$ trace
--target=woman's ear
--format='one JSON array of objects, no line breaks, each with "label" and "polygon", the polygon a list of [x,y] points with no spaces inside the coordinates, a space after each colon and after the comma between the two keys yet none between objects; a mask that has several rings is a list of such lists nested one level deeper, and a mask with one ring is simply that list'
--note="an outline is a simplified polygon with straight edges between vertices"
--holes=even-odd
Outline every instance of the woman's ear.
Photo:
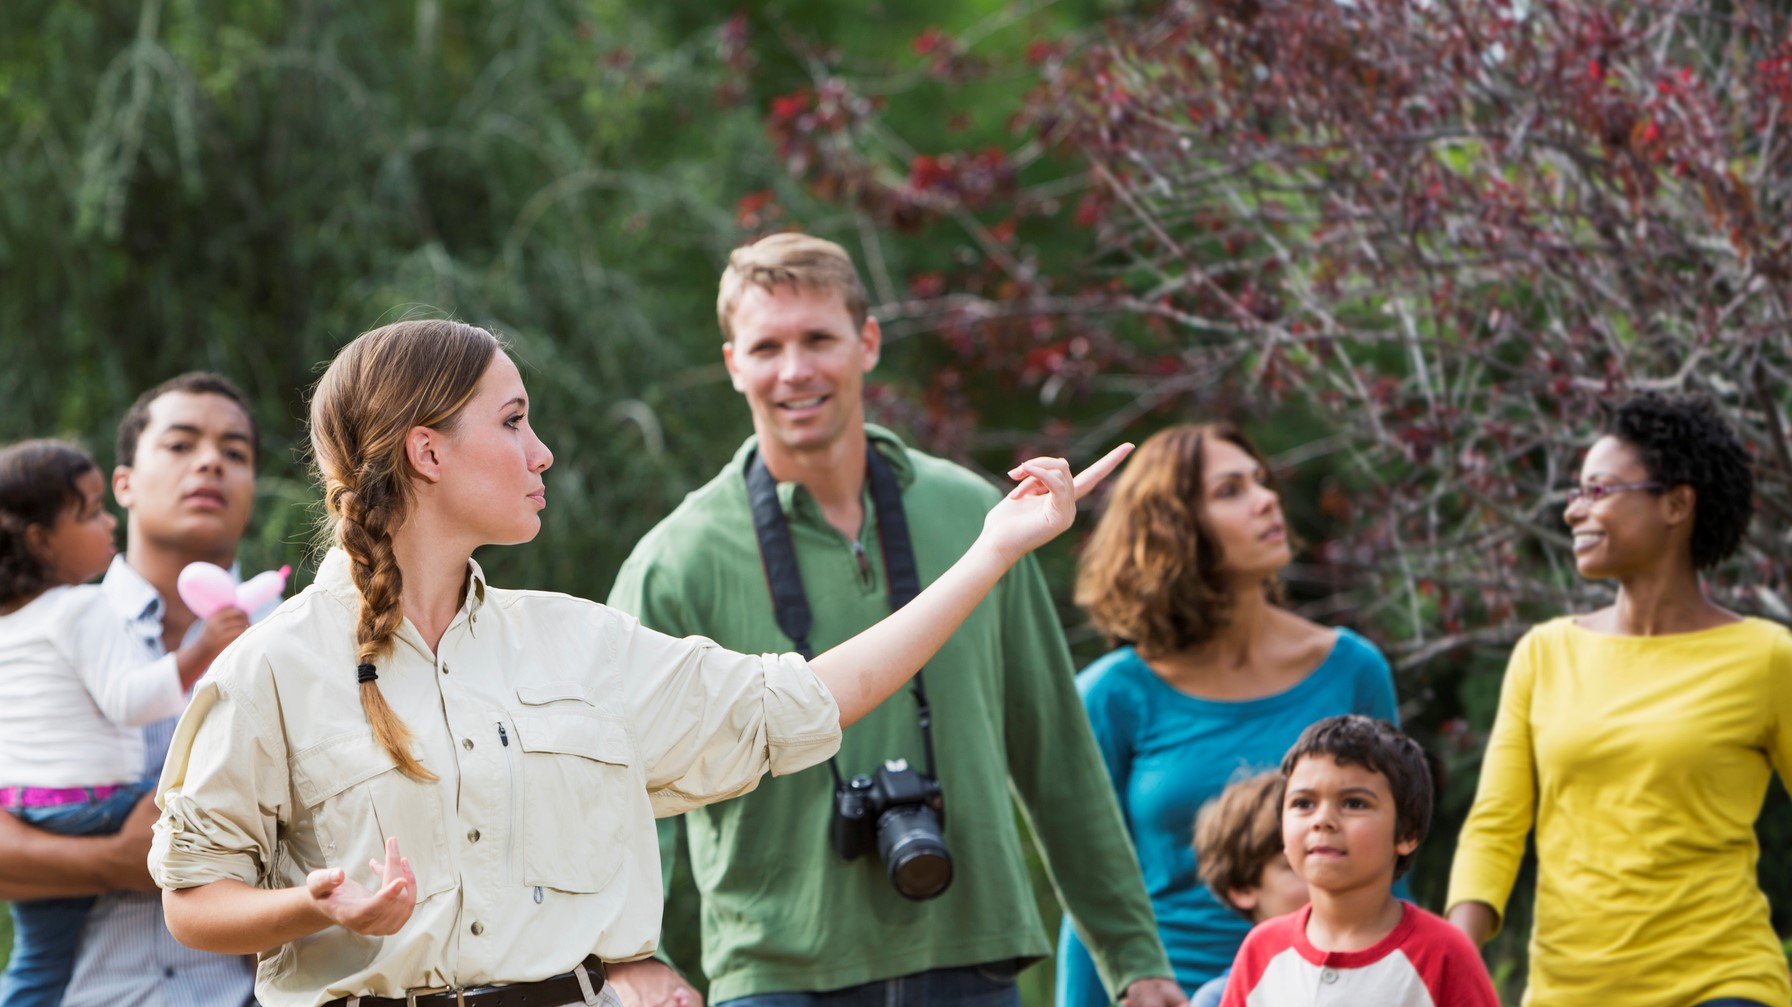
[{"label": "woman's ear", "polygon": [[1690,484],[1679,484],[1668,489],[1663,495],[1665,515],[1670,525],[1692,520],[1696,510],[1696,490]]},{"label": "woman's ear", "polygon": [[413,426],[406,436],[405,445],[406,457],[413,471],[426,482],[435,483],[442,479],[441,450],[443,446],[443,439],[440,432],[426,426]]}]

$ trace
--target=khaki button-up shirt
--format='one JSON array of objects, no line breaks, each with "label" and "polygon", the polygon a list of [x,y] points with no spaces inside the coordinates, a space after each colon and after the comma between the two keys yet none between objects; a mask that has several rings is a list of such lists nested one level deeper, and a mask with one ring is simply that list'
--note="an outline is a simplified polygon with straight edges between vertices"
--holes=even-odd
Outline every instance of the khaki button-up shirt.
[{"label": "khaki button-up shirt", "polygon": [[440,780],[420,783],[403,775],[375,739],[360,707],[353,636],[359,603],[344,553],[331,551],[314,584],[228,648],[202,681],[176,733],[160,785],[162,808],[149,863],[159,885],[176,890],[228,878],[270,889],[302,885],[311,870],[337,865],[370,889],[379,882],[368,864],[394,835],[418,878],[416,911],[396,936],[367,938],[334,926],[261,955],[256,993],[266,1007],[310,1007],[344,995],[402,996],[409,990],[530,981],[568,971],[589,953],[616,962],[645,956],[658,944],[662,884],[653,819],[746,792],[767,772],[789,774],[827,759],[839,746],[838,710],[830,693],[797,655],[740,656],[701,638],[668,638],[605,606],[562,595],[491,588],[473,563],[466,601],[433,654],[407,619],[379,668],[378,687],[414,734],[413,752]]}]

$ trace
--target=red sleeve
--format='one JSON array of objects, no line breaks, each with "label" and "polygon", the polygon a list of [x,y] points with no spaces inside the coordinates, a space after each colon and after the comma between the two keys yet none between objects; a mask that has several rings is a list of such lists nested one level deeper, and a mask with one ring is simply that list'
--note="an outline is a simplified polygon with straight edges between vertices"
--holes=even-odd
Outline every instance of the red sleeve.
[{"label": "red sleeve", "polygon": [[1220,1007],[1247,1007],[1247,999],[1259,984],[1270,962],[1281,952],[1291,945],[1294,928],[1299,926],[1302,912],[1298,911],[1287,915],[1273,918],[1258,925],[1248,934],[1234,960]]},{"label": "red sleeve", "polygon": [[1479,952],[1462,932],[1441,918],[1422,910],[1424,915],[1403,949],[1413,963],[1437,1007],[1500,1007],[1500,1002]]}]

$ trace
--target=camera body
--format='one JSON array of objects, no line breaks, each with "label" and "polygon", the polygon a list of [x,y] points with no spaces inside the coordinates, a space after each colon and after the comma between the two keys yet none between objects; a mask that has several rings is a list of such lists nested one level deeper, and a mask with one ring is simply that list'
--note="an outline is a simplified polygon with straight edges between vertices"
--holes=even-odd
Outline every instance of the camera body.
[{"label": "camera body", "polygon": [[887,869],[891,883],[902,896],[919,901],[934,898],[945,891],[953,877],[952,859],[943,839],[944,812],[943,793],[939,782],[899,760],[886,761],[872,776],[858,775],[836,787],[834,815],[830,824],[830,840],[837,854],[851,861],[875,848]]}]

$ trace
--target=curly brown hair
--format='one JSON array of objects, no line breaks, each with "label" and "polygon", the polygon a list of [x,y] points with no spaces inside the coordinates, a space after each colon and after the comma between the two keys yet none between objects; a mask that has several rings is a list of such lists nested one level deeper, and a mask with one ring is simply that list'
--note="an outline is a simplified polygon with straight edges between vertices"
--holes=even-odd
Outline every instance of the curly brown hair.
[{"label": "curly brown hair", "polygon": [[[1205,642],[1229,623],[1233,604],[1232,586],[1221,571],[1221,547],[1206,522],[1204,477],[1206,445],[1213,438],[1233,443],[1270,471],[1266,459],[1239,430],[1224,424],[1182,424],[1162,430],[1145,441],[1119,476],[1111,498],[1081,557],[1074,598],[1100,630],[1149,658],[1170,655]],[[1279,491],[1272,471],[1267,478],[1270,489]]]}]

